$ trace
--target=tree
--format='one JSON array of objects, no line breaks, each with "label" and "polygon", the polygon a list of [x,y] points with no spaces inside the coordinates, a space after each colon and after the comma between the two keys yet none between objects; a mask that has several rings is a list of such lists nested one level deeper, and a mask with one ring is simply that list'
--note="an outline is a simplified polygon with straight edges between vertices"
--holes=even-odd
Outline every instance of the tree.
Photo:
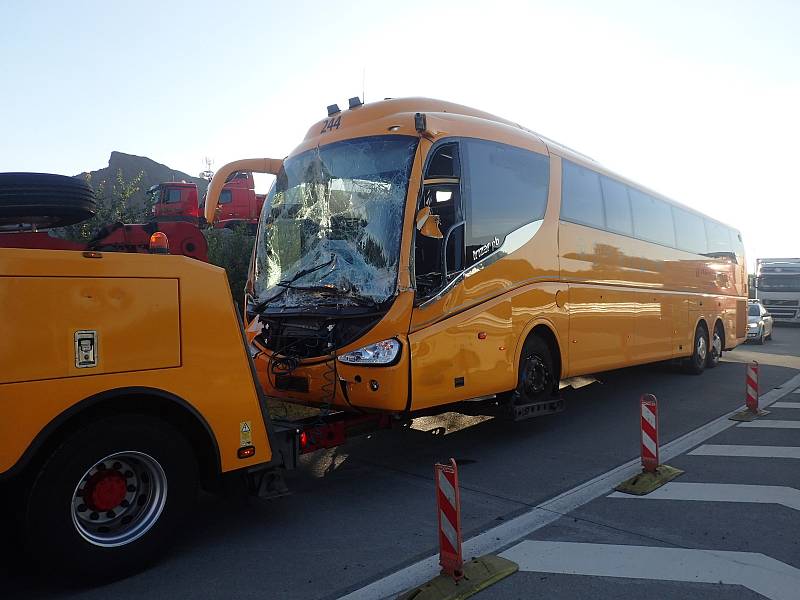
[{"label": "tree", "polygon": [[[87,242],[100,228],[117,222],[130,223],[139,223],[147,221],[151,215],[154,202],[154,198],[147,196],[144,202],[135,201],[135,197],[140,190],[144,172],[140,171],[137,175],[130,179],[125,179],[121,169],[119,169],[109,191],[106,180],[99,182],[94,188],[94,194],[97,207],[97,211],[94,217],[86,221],[55,230],[57,235],[75,241]],[[87,174],[86,181],[92,186],[91,176]]]},{"label": "tree", "polygon": [[255,238],[250,234],[247,224],[243,223],[233,227],[224,229],[212,228],[204,231],[208,244],[209,263],[225,268],[234,300],[239,305],[244,293],[247,279],[250,259]]}]

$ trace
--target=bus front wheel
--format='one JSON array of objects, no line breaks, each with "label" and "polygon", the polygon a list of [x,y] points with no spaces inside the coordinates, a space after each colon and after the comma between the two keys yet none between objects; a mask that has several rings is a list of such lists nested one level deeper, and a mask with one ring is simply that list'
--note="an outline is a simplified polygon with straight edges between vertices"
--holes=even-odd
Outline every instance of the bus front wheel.
[{"label": "bus front wheel", "polygon": [[709,338],[707,330],[704,324],[700,323],[697,327],[694,335],[693,352],[691,356],[685,361],[685,371],[691,374],[698,375],[704,371],[708,359],[709,345]]},{"label": "bus front wheel", "polygon": [[534,336],[526,340],[522,351],[518,376],[518,385],[512,396],[512,403],[517,404],[529,404],[549,400],[557,383],[553,373],[553,362],[549,348],[545,341],[538,337]]}]

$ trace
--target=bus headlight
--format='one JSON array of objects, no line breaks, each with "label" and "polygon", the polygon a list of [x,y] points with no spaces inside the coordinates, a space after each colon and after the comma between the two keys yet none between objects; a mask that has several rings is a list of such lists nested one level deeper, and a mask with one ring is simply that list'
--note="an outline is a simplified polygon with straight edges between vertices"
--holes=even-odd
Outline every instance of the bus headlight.
[{"label": "bus headlight", "polygon": [[399,353],[401,345],[396,339],[387,339],[344,354],[337,358],[342,362],[348,364],[381,365],[386,365],[391,363],[395,360]]}]

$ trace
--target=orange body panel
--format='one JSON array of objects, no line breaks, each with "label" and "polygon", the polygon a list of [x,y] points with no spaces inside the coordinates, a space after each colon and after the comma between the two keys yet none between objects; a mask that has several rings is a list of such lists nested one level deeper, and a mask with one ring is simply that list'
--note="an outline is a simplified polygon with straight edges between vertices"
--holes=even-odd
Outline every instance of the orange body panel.
[{"label": "orange body panel", "polygon": [[[63,251],[0,249],[0,309],[3,315],[3,335],[0,346],[0,474],[12,467],[43,428],[85,399],[122,388],[145,387],[175,395],[190,405],[205,419],[218,444],[223,472],[267,461],[272,457],[262,412],[224,270],[186,257],[103,252],[100,258],[89,258],[78,252]],[[94,368],[75,369],[74,338],[75,330],[96,330],[98,338],[98,365]],[[240,423],[250,420],[256,456],[241,461],[236,454],[240,444]]]}]

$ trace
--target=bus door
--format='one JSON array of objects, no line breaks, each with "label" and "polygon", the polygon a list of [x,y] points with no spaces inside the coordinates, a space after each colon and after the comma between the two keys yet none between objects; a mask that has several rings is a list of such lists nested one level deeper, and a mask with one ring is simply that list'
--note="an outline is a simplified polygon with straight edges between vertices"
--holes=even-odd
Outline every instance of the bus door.
[{"label": "bus door", "polygon": [[470,231],[469,218],[462,177],[461,145],[453,142],[436,147],[424,174],[423,187],[417,207],[417,228],[414,247],[414,274],[416,286],[416,299],[409,340],[411,353],[412,409],[419,409],[450,402],[480,397],[496,391],[499,381],[512,389],[514,376],[513,357],[515,348],[511,324],[511,301],[503,296],[477,303],[469,301],[465,287],[465,270],[475,262],[467,254],[466,234]]}]

